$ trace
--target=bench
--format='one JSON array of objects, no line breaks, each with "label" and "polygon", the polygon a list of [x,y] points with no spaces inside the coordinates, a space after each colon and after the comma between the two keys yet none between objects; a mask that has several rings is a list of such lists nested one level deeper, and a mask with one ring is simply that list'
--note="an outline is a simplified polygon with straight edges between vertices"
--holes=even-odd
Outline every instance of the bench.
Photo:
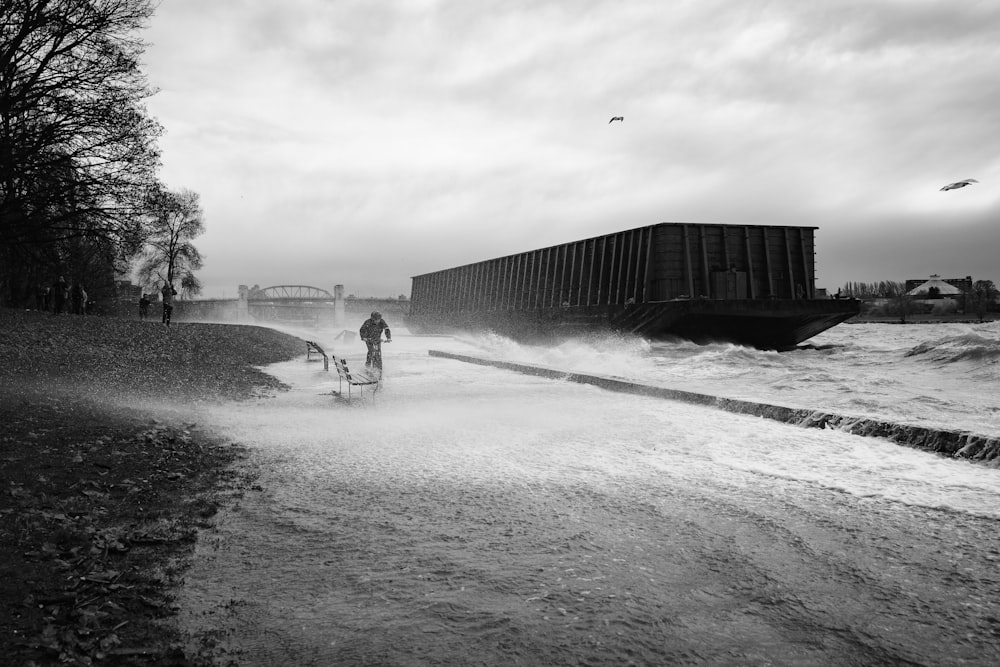
[{"label": "bench", "polygon": [[349,389],[348,401],[351,397],[351,386],[358,386],[363,397],[363,390],[364,386],[373,386],[373,396],[378,387],[380,380],[364,373],[352,373],[349,368],[345,359],[334,356],[334,362],[340,383],[340,392],[342,396],[342,386],[343,382],[347,382]]},{"label": "bench", "polygon": [[328,356],[318,343],[311,341],[305,341],[307,350],[307,361],[312,361],[312,355],[315,354],[321,355],[324,363],[324,370],[328,371],[329,365]]}]

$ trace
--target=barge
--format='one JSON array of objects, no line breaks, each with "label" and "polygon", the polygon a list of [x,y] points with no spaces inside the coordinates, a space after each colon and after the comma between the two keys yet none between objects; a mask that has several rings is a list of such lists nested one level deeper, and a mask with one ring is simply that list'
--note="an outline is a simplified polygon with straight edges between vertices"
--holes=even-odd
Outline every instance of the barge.
[{"label": "barge", "polygon": [[434,332],[490,330],[523,341],[571,337],[602,331],[637,335],[651,340],[684,339],[700,343],[729,342],[764,349],[786,350],[860,313],[859,300],[818,298],[815,280],[814,227],[679,223],[665,222],[413,276],[408,326],[415,332]]}]

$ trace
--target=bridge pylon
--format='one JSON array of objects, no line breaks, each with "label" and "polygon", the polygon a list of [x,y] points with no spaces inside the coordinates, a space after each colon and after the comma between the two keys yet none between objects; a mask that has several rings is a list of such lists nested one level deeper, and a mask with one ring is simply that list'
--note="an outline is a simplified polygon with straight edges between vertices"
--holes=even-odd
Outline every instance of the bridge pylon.
[{"label": "bridge pylon", "polygon": [[344,285],[340,284],[334,286],[334,323],[335,327],[343,327],[345,322]]},{"label": "bridge pylon", "polygon": [[246,285],[238,285],[238,299],[236,316],[237,322],[246,322],[250,320],[249,307],[249,287]]}]

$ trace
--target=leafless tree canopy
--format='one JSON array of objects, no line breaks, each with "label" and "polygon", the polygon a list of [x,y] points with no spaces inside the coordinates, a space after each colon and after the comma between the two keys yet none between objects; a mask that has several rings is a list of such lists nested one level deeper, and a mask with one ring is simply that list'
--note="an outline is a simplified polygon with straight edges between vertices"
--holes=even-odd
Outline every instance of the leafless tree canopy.
[{"label": "leafless tree canopy", "polygon": [[192,295],[200,292],[200,283],[193,272],[202,267],[202,257],[191,241],[204,232],[203,214],[197,193],[187,190],[176,192],[160,190],[150,194],[148,234],[138,272],[140,284],[152,291],[158,283],[173,283],[179,279],[182,293]]},{"label": "leafless tree canopy", "polygon": [[82,245],[103,257],[105,263],[126,258],[143,245],[142,213],[150,188],[155,186],[159,155],[156,143],[162,129],[147,113],[143,102],[151,93],[138,62],[145,46],[138,35],[154,11],[148,0],[0,0],[0,245],[2,296],[17,301],[20,292],[54,274],[80,270],[74,250]]},{"label": "leafless tree canopy", "polygon": [[982,322],[987,312],[995,308],[1000,297],[1000,293],[993,281],[987,280],[977,280],[973,284],[968,296],[970,302],[968,307],[977,314]]},{"label": "leafless tree canopy", "polygon": [[881,281],[872,283],[856,282],[847,282],[841,290],[844,296],[861,299],[882,298],[894,298],[906,294],[905,282],[893,281]]}]

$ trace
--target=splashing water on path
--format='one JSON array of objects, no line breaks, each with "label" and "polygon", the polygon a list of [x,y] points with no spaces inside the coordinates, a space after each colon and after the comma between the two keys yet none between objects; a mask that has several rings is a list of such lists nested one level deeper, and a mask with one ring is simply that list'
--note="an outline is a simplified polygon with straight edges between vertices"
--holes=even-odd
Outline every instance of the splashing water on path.
[{"label": "splashing water on path", "polygon": [[[398,333],[385,349],[386,383],[374,400],[336,400],[337,377],[299,359],[268,369],[293,387],[271,399],[209,411],[199,421],[252,448],[262,491],[251,492],[204,537],[181,598],[183,625],[196,641],[239,652],[241,664],[270,664],[280,659],[301,664],[699,664],[827,664],[966,660],[988,665],[1000,656],[991,603],[1000,589],[994,570],[999,559],[1000,479],[996,470],[835,431],[807,430],[696,406],[633,396],[429,357],[429,347],[662,382],[695,392],[724,387],[737,394],[765,384],[753,397],[803,395],[796,387],[828,384],[804,400],[837,395],[863,345],[844,339],[828,350],[793,351],[795,364],[826,367],[827,379],[813,377],[781,355],[725,346],[698,348],[613,339],[531,349],[497,337],[424,338]],[[901,356],[918,344],[881,341],[886,355]],[[926,373],[915,359],[903,374]],[[363,352],[343,345],[353,365]]]}]

